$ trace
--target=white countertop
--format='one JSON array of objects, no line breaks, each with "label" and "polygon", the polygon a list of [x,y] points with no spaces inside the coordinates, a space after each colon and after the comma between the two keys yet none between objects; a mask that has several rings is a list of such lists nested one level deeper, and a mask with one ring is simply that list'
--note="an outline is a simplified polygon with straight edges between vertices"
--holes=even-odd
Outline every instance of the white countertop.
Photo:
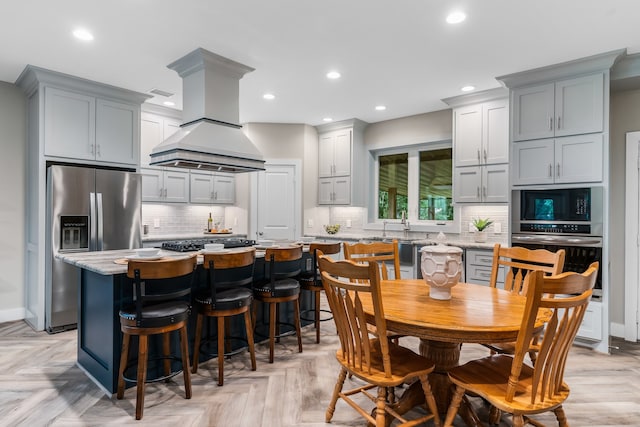
[{"label": "white countertop", "polygon": [[202,232],[193,232],[189,233],[184,233],[162,234],[142,235],[142,242],[155,242],[174,241],[178,240],[201,239],[230,238],[247,238],[246,234],[209,234]]},{"label": "white countertop", "polygon": [[[355,233],[345,233],[339,232],[332,235],[326,233],[320,234],[305,234],[305,236],[315,237],[320,240],[344,241],[345,240],[351,241],[368,240],[381,240],[381,236],[373,236]],[[492,250],[496,242],[489,242],[481,243],[467,240],[453,239],[445,239],[444,244],[451,246],[455,246],[467,249],[487,249]],[[436,239],[406,239],[395,236],[389,236],[384,238],[390,240],[396,239],[399,241],[408,242],[414,245],[420,246],[429,245],[434,245],[440,242]]]}]

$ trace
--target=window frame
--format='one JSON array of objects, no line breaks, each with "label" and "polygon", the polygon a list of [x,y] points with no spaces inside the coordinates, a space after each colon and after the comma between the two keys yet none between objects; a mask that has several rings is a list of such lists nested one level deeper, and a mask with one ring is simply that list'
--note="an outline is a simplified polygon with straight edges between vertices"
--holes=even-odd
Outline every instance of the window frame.
[{"label": "window frame", "polygon": [[[378,219],[379,203],[378,199],[379,189],[379,156],[408,153],[408,207],[407,218],[410,224],[410,231],[460,233],[460,225],[461,209],[459,205],[453,203],[454,219],[450,221],[428,220],[418,220],[419,198],[419,182],[420,152],[453,147],[451,140],[422,143],[408,146],[392,147],[371,151],[371,196],[367,205],[368,219],[365,229],[383,229],[383,220],[387,225],[387,231],[393,231],[402,230],[401,220],[395,219]],[[454,171],[452,166],[452,181]],[[394,224],[400,224],[400,229]],[[452,199],[454,193],[452,187]]]}]

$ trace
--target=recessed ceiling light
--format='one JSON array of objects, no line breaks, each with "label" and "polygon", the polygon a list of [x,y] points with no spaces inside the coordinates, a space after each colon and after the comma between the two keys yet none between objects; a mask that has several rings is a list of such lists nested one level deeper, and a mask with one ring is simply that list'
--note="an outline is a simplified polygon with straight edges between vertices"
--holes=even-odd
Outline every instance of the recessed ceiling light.
[{"label": "recessed ceiling light", "polygon": [[82,28],[78,28],[73,31],[73,34],[77,39],[85,41],[92,41],[94,38],[93,34],[91,33],[87,30]]},{"label": "recessed ceiling light", "polygon": [[265,93],[263,96],[263,98],[267,100],[271,100],[275,99],[275,95],[271,93]]},{"label": "recessed ceiling light", "polygon": [[460,11],[454,11],[447,16],[446,21],[447,23],[451,24],[455,24],[463,22],[466,18],[466,14]]},{"label": "recessed ceiling light", "polygon": [[163,104],[167,106],[175,106],[175,102],[169,101],[164,101]]},{"label": "recessed ceiling light", "polygon": [[323,119],[324,122],[330,122],[334,120],[330,117],[326,117],[324,118]]},{"label": "recessed ceiling light", "polygon": [[468,85],[461,88],[461,91],[466,92],[472,91],[475,90],[475,87],[471,85]]},{"label": "recessed ceiling light", "polygon": [[335,71],[331,71],[327,73],[326,77],[330,79],[337,79],[341,77],[341,75],[339,72]]},{"label": "recessed ceiling light", "polygon": [[382,105],[377,105],[375,108],[375,110],[379,111],[383,111],[386,110],[386,106]]}]

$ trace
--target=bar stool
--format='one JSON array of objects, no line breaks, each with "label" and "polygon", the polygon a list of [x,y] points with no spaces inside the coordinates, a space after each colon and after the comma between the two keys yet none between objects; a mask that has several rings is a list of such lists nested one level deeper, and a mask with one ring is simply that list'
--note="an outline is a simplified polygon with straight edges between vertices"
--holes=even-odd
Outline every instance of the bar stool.
[{"label": "bar stool", "polygon": [[[300,283],[295,279],[300,273],[303,248],[297,245],[292,247],[282,248],[268,248],[265,253],[265,280],[262,284],[254,285],[254,299],[269,304],[269,344],[270,348],[269,363],[273,363],[275,339],[280,337],[280,326],[278,304],[284,302],[294,302],[294,320],[299,352],[302,352],[299,297],[300,291]],[[254,305],[254,318],[257,313],[257,306]],[[276,327],[278,330],[276,335]]]},{"label": "bar stool", "polygon": [[[314,298],[314,309],[303,311],[301,315],[303,320],[313,320],[316,331],[316,343],[320,343],[320,322],[332,320],[332,316],[322,319],[320,317],[320,313],[323,312],[331,314],[331,310],[320,310],[320,294],[323,290],[322,280],[319,274],[317,265],[318,251],[325,255],[336,254],[340,253],[341,247],[341,243],[328,243],[312,242],[309,247],[309,251],[312,255],[314,268],[312,274],[304,274],[299,277],[299,281],[301,289],[313,292]],[[314,312],[314,318],[310,319],[303,317],[310,312]]]},{"label": "bar stool", "polygon": [[[191,308],[190,303],[183,298],[190,294],[194,281],[194,271],[197,265],[196,256],[185,258],[154,261],[136,261],[130,260],[128,264],[127,277],[133,279],[134,303],[130,306],[122,309],[119,314],[123,337],[117,391],[117,399],[123,399],[125,388],[125,381],[137,383],[136,420],[141,419],[143,415],[145,383],[166,380],[180,373],[180,371],[171,372],[171,360],[181,360],[184,379],[186,399],[190,399],[192,394],[189,364],[187,326]],[[148,356],[148,337],[152,335],[161,335],[162,339],[164,376],[150,380],[147,379]],[[138,336],[139,343],[138,348],[137,377],[133,379],[125,377],[131,336]],[[181,358],[170,355],[170,335],[171,331],[179,331],[180,339]]]},{"label": "bar stool", "polygon": [[249,248],[238,252],[219,254],[211,253],[205,254],[203,264],[208,273],[208,289],[196,295],[195,302],[198,313],[197,317],[192,368],[192,373],[197,373],[202,335],[202,325],[204,316],[217,318],[218,376],[218,385],[223,386],[223,376],[225,349],[225,319],[234,316],[244,314],[244,320],[246,332],[246,339],[250,353],[252,370],[256,371],[256,363],[252,322],[249,310],[253,300],[252,290],[247,287],[253,283],[255,252],[255,248]]}]

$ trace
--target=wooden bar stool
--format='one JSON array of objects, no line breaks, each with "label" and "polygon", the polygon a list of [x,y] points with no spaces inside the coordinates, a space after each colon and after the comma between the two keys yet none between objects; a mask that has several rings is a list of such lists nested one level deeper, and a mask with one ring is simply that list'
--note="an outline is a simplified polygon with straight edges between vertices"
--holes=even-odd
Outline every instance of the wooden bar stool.
[{"label": "wooden bar stool", "polygon": [[208,273],[208,289],[196,295],[195,302],[198,313],[197,317],[192,368],[193,373],[197,373],[201,343],[203,316],[217,318],[218,376],[218,385],[223,386],[223,376],[225,349],[225,319],[234,316],[244,314],[244,320],[246,332],[246,339],[250,353],[252,370],[256,371],[256,362],[254,346],[253,328],[249,310],[253,301],[253,294],[250,287],[253,282],[255,254],[255,248],[250,248],[237,252],[220,254],[210,253],[204,255],[204,267]]},{"label": "wooden bar stool", "polygon": [[[298,280],[302,289],[313,292],[314,298],[314,309],[302,312],[302,320],[313,320],[316,331],[316,343],[320,343],[320,322],[332,320],[332,316],[322,319],[319,317],[321,312],[331,313],[331,310],[320,310],[320,294],[323,290],[322,281],[318,271],[317,264],[318,251],[325,255],[336,254],[340,253],[341,247],[341,243],[328,243],[314,242],[310,244],[309,251],[312,255],[314,268],[311,274],[301,275]],[[314,312],[314,319],[309,319],[305,318],[305,313]]]},{"label": "wooden bar stool", "polygon": [[[180,371],[171,372],[171,360],[181,360],[184,379],[186,399],[191,399],[191,382],[189,364],[187,326],[190,310],[190,302],[184,299],[190,294],[194,281],[194,273],[197,263],[196,256],[185,258],[154,261],[128,261],[127,277],[133,279],[134,303],[130,306],[122,309],[119,314],[123,339],[118,378],[117,399],[123,399],[125,388],[125,381],[137,383],[136,420],[141,419],[143,415],[145,383],[166,380],[180,373]],[[164,376],[147,381],[148,353],[148,337],[152,335],[162,335],[163,359]],[[137,375],[136,379],[125,378],[131,336],[138,336],[139,341],[138,352]],[[171,331],[179,331],[180,337],[181,359],[170,355],[170,335]]]},{"label": "wooden bar stool", "polygon": [[[254,298],[269,305],[269,344],[270,348],[269,363],[273,363],[275,340],[281,336],[279,330],[280,322],[277,314],[278,304],[284,302],[294,302],[294,320],[298,343],[299,352],[302,352],[299,297],[300,291],[300,284],[295,278],[301,273],[302,245],[285,248],[268,248],[265,253],[265,282],[254,286]],[[257,306],[254,306],[254,317],[256,316]]]}]

